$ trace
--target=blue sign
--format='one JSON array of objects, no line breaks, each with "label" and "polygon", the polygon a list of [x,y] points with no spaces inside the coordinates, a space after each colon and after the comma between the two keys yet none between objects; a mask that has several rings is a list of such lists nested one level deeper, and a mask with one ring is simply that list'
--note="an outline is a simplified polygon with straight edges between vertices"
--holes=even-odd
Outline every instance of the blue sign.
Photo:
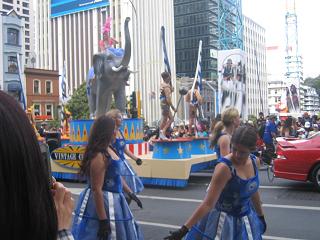
[{"label": "blue sign", "polygon": [[109,5],[109,0],[51,0],[51,16],[52,18],[65,15],[96,8],[101,7],[105,7]]}]

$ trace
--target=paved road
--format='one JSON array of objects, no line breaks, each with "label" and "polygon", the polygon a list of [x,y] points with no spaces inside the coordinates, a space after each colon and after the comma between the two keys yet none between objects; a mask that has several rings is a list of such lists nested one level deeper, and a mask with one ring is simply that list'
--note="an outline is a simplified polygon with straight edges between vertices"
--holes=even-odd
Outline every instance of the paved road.
[{"label": "paved road", "polygon": [[[314,191],[311,184],[286,180],[276,179],[270,184],[267,179],[265,171],[260,171],[261,194],[268,226],[268,230],[265,234],[264,239],[278,240],[300,240],[302,239],[315,240],[320,240],[320,193]],[[176,229],[183,224],[200,202],[204,196],[205,190],[210,179],[211,171],[207,170],[191,176],[188,187],[181,189],[155,188],[146,188],[140,196],[141,200],[143,201],[144,209],[140,210],[134,203],[131,206],[133,213],[143,230],[146,240],[159,240],[166,236],[170,230]],[[77,183],[65,183],[66,186],[70,187],[76,198],[85,185]]]}]

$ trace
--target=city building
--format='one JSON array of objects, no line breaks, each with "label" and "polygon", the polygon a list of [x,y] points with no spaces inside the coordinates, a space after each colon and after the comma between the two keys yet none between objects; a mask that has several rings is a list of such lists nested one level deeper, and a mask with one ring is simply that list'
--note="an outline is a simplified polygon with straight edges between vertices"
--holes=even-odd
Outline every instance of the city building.
[{"label": "city building", "polygon": [[[132,0],[88,1],[72,4],[56,1],[38,0],[36,10],[36,32],[38,37],[37,42],[37,55],[36,67],[45,69],[58,70],[61,75],[65,64],[65,70],[69,95],[85,81],[88,71],[92,64],[92,56],[99,51],[99,41],[102,37],[102,28],[108,15],[112,18],[110,35],[119,42],[115,47],[124,47],[123,25],[126,17],[130,17],[129,29],[131,34],[132,48],[130,67],[134,73],[130,77],[130,85],[127,90],[127,96],[133,91],[137,92],[141,101],[142,116],[150,123],[160,119],[161,115],[159,102],[161,73],[164,69],[163,58],[160,48],[160,32],[161,26],[165,26],[168,57],[170,62],[174,86],[175,84],[175,65],[173,0],[161,1],[154,0],[144,1]],[[46,24],[47,20],[51,24]]]},{"label": "city building", "polygon": [[287,110],[286,97],[286,84],[283,80],[277,79],[279,80],[275,79],[273,80],[269,80],[268,83],[268,113],[273,115],[277,115],[282,112],[286,112]]},{"label": "city building", "polygon": [[43,0],[36,1],[36,19],[35,21],[37,38],[36,45],[37,50],[36,55],[36,66],[41,69],[58,70],[62,76],[64,66],[68,88],[67,92],[69,95],[85,81],[88,71],[92,64],[92,58],[93,54],[98,52],[99,41],[101,36],[101,30],[106,19],[108,2],[102,1],[92,3],[92,1],[83,1],[70,4],[68,2]]},{"label": "city building", "polygon": [[54,68],[53,63],[54,55],[52,51],[53,43],[54,42],[53,38],[53,31],[51,18],[50,13],[50,1],[46,0],[38,0],[34,2],[35,8],[35,36],[38,36],[35,40],[35,53],[33,61],[36,68],[41,69],[46,69],[51,70],[55,69],[58,70],[58,67]]},{"label": "city building", "polygon": [[23,71],[24,66],[23,61],[24,63],[24,30],[24,22],[21,16],[18,15],[16,11],[12,9],[8,12],[2,12],[0,16],[0,33],[1,31],[0,40],[0,90],[4,90],[14,97],[22,103],[25,103],[24,98],[24,91],[25,87]]},{"label": "city building", "polygon": [[33,2],[35,1],[23,0],[1,0],[0,3],[0,10],[4,12],[8,12],[12,10],[13,10],[21,17],[22,21],[23,30],[24,32],[22,41],[23,43],[23,49],[25,58],[22,64],[31,64],[31,57],[34,53],[34,36],[35,38],[34,31],[34,19]]},{"label": "city building", "polygon": [[198,55],[199,41],[203,40],[202,51],[202,64],[201,68],[202,72],[202,78],[212,81],[217,79],[217,54],[219,34],[218,23],[219,10],[218,5],[219,0],[174,0],[174,9],[176,56],[177,75],[180,77],[185,76],[192,78],[195,76]]},{"label": "city building", "polygon": [[59,97],[59,72],[57,71],[40,69],[30,68],[25,68],[26,86],[27,108],[32,108],[35,119],[37,121],[51,120],[58,119]]},{"label": "city building", "polygon": [[319,96],[315,88],[310,87],[308,86],[304,86],[304,102],[303,111],[305,111],[309,112],[310,115],[314,115],[319,113],[320,111],[320,105]]},{"label": "city building", "polygon": [[[174,30],[174,15],[173,0],[168,0],[164,1],[154,0],[143,1],[139,0],[113,0],[111,3],[111,8],[116,10],[110,14],[113,16],[120,16],[122,20],[117,22],[122,23],[118,30],[123,29],[123,24],[124,20],[127,16],[131,16],[132,36],[132,54],[131,63],[132,70],[136,72],[131,77],[130,88],[134,87],[134,89],[140,97],[141,103],[142,116],[148,123],[157,122],[161,119],[160,98],[160,94],[161,72],[165,70],[164,59],[160,42],[160,37],[161,27],[164,26],[165,30],[165,37],[168,56],[171,69],[172,81],[172,85],[176,87],[176,68]],[[176,104],[176,98],[180,97],[176,89],[173,98],[173,103]],[[120,10],[115,7],[120,5]],[[130,89],[127,93],[132,91]]]},{"label": "city building", "polygon": [[247,108],[248,116],[251,115],[258,116],[259,111],[268,114],[268,83],[267,79],[266,58],[266,50],[265,29],[251,19],[243,15],[243,27],[244,29],[243,34],[243,38],[244,50],[246,54],[246,98],[248,109]]}]

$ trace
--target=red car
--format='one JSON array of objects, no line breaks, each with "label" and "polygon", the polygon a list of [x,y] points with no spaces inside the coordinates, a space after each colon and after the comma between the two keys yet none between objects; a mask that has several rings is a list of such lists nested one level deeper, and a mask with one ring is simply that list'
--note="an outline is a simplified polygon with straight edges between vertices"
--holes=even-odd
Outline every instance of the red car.
[{"label": "red car", "polygon": [[288,179],[302,181],[312,181],[318,191],[320,191],[320,132],[312,136],[307,139],[301,139],[293,138],[295,139],[285,138],[277,138],[278,143],[276,152],[277,156],[274,160],[274,173],[275,177]]}]

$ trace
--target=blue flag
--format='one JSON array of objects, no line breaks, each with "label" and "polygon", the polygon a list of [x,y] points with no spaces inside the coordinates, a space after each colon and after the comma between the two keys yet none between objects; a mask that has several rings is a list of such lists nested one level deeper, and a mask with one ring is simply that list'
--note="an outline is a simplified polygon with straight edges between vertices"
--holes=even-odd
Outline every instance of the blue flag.
[{"label": "blue flag", "polygon": [[161,34],[162,46],[164,61],[165,67],[165,71],[169,73],[171,76],[171,70],[169,61],[166,47],[165,36],[165,29],[163,25],[161,28]]}]

